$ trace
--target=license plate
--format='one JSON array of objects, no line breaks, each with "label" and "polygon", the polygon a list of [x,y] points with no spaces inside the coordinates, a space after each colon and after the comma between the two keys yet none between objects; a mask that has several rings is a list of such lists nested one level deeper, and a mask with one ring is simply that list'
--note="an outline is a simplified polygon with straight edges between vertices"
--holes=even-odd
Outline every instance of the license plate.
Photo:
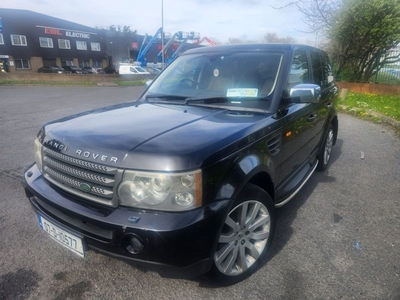
[{"label": "license plate", "polygon": [[39,225],[44,231],[50,235],[50,237],[68,249],[82,257],[84,257],[83,243],[81,238],[63,230],[57,226],[47,220],[38,214],[38,219]]}]

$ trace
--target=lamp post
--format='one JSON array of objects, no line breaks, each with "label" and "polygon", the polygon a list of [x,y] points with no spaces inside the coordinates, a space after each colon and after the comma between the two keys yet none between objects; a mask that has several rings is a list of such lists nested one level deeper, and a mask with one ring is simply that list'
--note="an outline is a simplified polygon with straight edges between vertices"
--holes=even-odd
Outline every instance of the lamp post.
[{"label": "lamp post", "polygon": [[162,28],[161,33],[162,50],[162,68],[164,68],[164,29],[163,12],[163,0],[161,0],[161,23],[162,21],[161,28]]}]

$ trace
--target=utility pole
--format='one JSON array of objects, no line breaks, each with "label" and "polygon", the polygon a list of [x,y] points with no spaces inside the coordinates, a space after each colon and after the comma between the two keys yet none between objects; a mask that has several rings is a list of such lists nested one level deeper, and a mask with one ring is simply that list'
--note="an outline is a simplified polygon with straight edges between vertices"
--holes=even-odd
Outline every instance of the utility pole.
[{"label": "utility pole", "polygon": [[161,34],[162,50],[162,70],[164,67],[164,28],[163,11],[163,0],[161,0],[161,22],[162,22],[161,26],[162,24],[161,28],[162,26]]}]

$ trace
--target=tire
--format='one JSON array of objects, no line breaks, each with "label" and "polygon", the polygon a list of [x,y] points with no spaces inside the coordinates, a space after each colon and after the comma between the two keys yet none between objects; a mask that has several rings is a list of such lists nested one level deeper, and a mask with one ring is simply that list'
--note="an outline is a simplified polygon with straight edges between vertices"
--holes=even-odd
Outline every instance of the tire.
[{"label": "tire", "polygon": [[233,207],[227,215],[221,232],[218,239],[218,244],[213,259],[213,264],[208,276],[215,284],[223,286],[235,284],[247,278],[260,268],[265,261],[266,255],[274,235],[276,223],[275,208],[271,197],[262,189],[257,186],[251,184],[247,184],[240,193]]},{"label": "tire", "polygon": [[319,153],[317,156],[318,162],[317,171],[324,171],[327,167],[331,157],[331,151],[333,146],[334,136],[334,128],[332,124],[330,124],[323,144]]}]

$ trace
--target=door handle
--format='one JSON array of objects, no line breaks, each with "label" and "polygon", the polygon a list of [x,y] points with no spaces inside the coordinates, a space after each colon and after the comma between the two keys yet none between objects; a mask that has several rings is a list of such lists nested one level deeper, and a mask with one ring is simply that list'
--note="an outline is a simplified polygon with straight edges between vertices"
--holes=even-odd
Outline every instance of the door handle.
[{"label": "door handle", "polygon": [[329,103],[325,106],[328,108],[332,108],[333,104],[332,106],[332,103]]},{"label": "door handle", "polygon": [[307,121],[311,122],[315,120],[317,117],[317,115],[316,114],[312,114],[308,117]]}]

